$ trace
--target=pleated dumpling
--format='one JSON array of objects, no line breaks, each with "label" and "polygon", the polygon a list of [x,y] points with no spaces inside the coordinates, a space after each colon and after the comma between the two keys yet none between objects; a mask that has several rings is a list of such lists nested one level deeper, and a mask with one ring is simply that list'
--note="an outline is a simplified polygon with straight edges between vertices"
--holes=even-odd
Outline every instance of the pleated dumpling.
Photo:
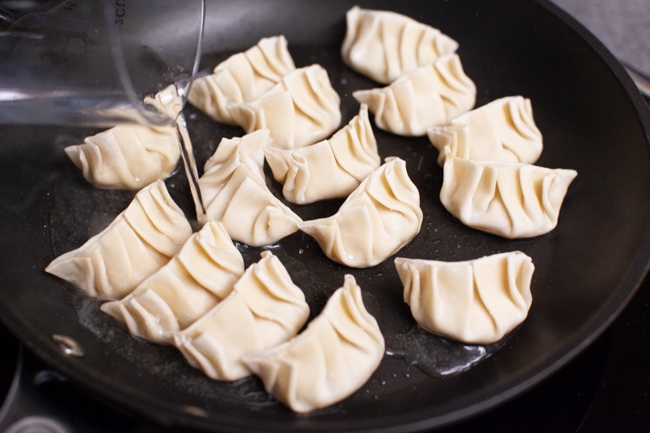
[{"label": "pleated dumpling", "polygon": [[253,246],[264,246],[272,244],[298,230],[298,224],[302,220],[291,209],[274,196],[267,186],[263,174],[263,166],[264,156],[262,148],[269,140],[269,130],[259,130],[239,138],[222,140],[213,156],[206,163],[206,170],[199,180],[199,185],[205,205],[208,220],[214,219],[223,223],[232,239]]},{"label": "pleated dumpling", "polygon": [[289,341],[267,350],[244,356],[244,362],[255,374],[261,378],[267,391],[294,411],[300,413],[305,413],[337,403],[352,394],[364,385],[379,365],[383,357],[385,346],[384,339],[376,320],[365,308],[360,288],[352,275],[346,275],[343,287],[335,291],[320,314],[308,324],[308,328]]},{"label": "pleated dumpling", "polygon": [[46,271],[77,286],[89,295],[104,300],[112,300],[119,299],[128,294],[144,280],[168,262],[179,250],[192,233],[192,228],[182,211],[170,196],[163,181],[156,181],[136,194],[129,206],[114,219],[109,226],[76,249],[63,254],[56,258],[46,267]]},{"label": "pleated dumpling", "polygon": [[[270,132],[267,130],[259,130],[241,137],[225,138],[221,139],[214,153],[208,158],[204,164],[204,175],[216,172],[232,172],[236,166],[243,165],[250,169],[250,174],[260,179],[264,179],[264,148],[269,146],[271,142],[270,137]],[[210,194],[207,194],[206,200],[210,202]]]},{"label": "pleated dumpling", "polygon": [[201,369],[207,376],[217,380],[234,381],[252,374],[247,365],[242,362],[242,357],[247,354],[264,350],[282,343],[296,335],[308,319],[309,309],[302,290],[293,283],[286,269],[275,255],[268,250],[261,252],[261,259],[249,267],[244,274],[236,283],[230,295],[185,330],[174,335],[174,342],[191,366]]},{"label": "pleated dumpling", "polygon": [[404,288],[404,301],[410,306],[412,314],[421,327],[430,332],[469,344],[488,344],[496,342],[525,320],[532,303],[531,282],[534,271],[534,266],[531,258],[518,250],[484,257],[470,261],[452,262],[419,259],[395,258],[395,265]]},{"label": "pleated dumpling", "polygon": [[304,222],[300,224],[300,229],[315,238],[325,254],[332,260],[344,265],[357,268],[363,268],[377,265],[399,250],[413,239],[421,228],[423,214],[420,205],[419,191],[408,175],[405,161],[396,157],[392,157],[368,176],[348,197],[341,206],[336,214],[329,217]]},{"label": "pleated dumpling", "polygon": [[189,102],[217,121],[229,124],[237,124],[229,112],[229,105],[252,101],[260,97],[274,86],[286,75],[295,70],[294,62],[287,48],[287,40],[281,35],[262,39],[254,46],[243,52],[238,53],[231,56],[216,66],[211,74],[196,79],[191,88],[188,97]]},{"label": "pleated dumpling", "polygon": [[427,133],[430,141],[439,151],[438,163],[443,165],[446,155],[444,149],[448,146],[452,155],[467,159],[530,163],[535,163],[543,151],[543,137],[534,120],[531,100],[520,96],[510,96],[495,100],[460,116],[454,119],[447,125],[430,128]]},{"label": "pleated dumpling", "polygon": [[298,69],[283,77],[281,81],[258,99],[250,102],[231,105],[230,111],[237,124],[249,133],[259,129],[269,129],[274,146],[284,149],[293,149],[315,143],[331,135],[341,123],[340,98],[332,86],[327,72],[322,66],[315,64],[310,66]]},{"label": "pleated dumpling", "polygon": [[145,280],[132,292],[122,299],[105,303],[101,306],[101,310],[124,323],[132,334],[156,343],[169,344],[173,343],[173,335],[188,326],[229,295],[235,283],[244,272],[244,259],[233,243],[222,224],[216,221],[210,221],[188,239],[179,252],[165,265]]},{"label": "pleated dumpling", "polygon": [[358,72],[382,84],[389,84],[404,74],[434,61],[441,56],[455,52],[459,46],[457,42],[437,29],[406,16],[390,11],[363,9],[356,6],[349,9],[346,15],[347,30],[341,49],[342,58],[346,64]]},{"label": "pleated dumpling", "polygon": [[391,83],[387,87],[356,91],[352,94],[357,101],[368,104],[370,111],[374,113],[375,123],[379,128],[401,136],[424,136],[430,127],[446,124],[456,117],[473,109],[476,97],[476,85],[464,72],[458,54],[450,54],[441,57],[437,60],[407,73]]},{"label": "pleated dumpling", "polygon": [[381,165],[375,138],[369,118],[367,106],[362,104],[358,115],[329,139],[294,150],[285,150],[270,146],[265,147],[266,158],[276,180],[283,184],[283,195],[288,201],[298,204],[305,204],[326,199],[345,197],[353,191],[369,173]]},{"label": "pleated dumpling", "polygon": [[507,238],[527,238],[546,234],[556,227],[561,207],[570,184],[577,175],[576,170],[566,169],[552,169],[529,164],[509,162],[475,161],[448,155],[443,167],[443,183],[440,193],[440,199],[445,208],[467,226]]},{"label": "pleated dumpling", "polygon": [[[82,172],[85,179],[96,187],[110,189],[127,189],[138,190],[157,180],[166,178],[176,169],[180,156],[180,143],[175,126],[148,126],[136,124],[122,124],[86,138],[82,144],[65,147],[65,152],[71,160]],[[173,119],[183,106],[175,87],[171,86],[157,94],[154,98],[147,98],[146,102]]]}]

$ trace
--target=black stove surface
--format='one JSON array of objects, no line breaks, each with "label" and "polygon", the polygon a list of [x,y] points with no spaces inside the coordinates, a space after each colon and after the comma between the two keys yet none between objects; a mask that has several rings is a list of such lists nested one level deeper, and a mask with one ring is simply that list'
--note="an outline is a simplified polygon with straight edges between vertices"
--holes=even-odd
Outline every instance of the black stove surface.
[{"label": "black stove surface", "polygon": [[[438,431],[442,433],[508,432],[599,433],[623,432],[632,433],[650,432],[650,337],[648,333],[648,319],[650,315],[650,278],[646,278],[636,295],[611,327],[581,354],[555,374],[536,387],[488,412]],[[87,394],[25,349],[4,327],[0,327],[0,343],[3,349],[0,355],[0,393],[6,397],[0,413],[0,433],[173,433],[190,430],[162,426]]]}]

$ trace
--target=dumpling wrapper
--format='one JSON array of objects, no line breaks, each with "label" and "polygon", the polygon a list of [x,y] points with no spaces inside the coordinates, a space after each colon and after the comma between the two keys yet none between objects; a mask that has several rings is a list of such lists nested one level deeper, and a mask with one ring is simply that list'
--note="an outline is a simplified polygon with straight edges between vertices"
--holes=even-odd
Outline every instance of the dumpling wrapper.
[{"label": "dumpling wrapper", "polygon": [[322,66],[315,64],[310,66],[298,69],[283,77],[279,83],[259,98],[250,102],[229,105],[230,112],[238,125],[248,133],[261,129],[269,129],[274,146],[284,149],[294,149],[315,143],[329,136],[338,128],[341,121],[340,98],[332,86],[327,72]]},{"label": "dumpling wrapper", "polygon": [[216,221],[210,221],[188,239],[179,252],[165,265],[145,280],[132,292],[123,299],[102,304],[100,309],[126,325],[131,334],[159,344],[172,344],[174,334],[187,327],[203,315],[228,295],[236,282],[244,272],[244,259],[233,243],[222,224]]},{"label": "dumpling wrapper", "polygon": [[267,186],[264,178],[262,165],[264,160],[263,147],[269,140],[269,130],[260,130],[246,135],[240,139],[223,139],[213,156],[206,163],[207,169],[198,181],[204,201],[208,220],[214,219],[223,223],[232,239],[255,247],[270,245],[299,230],[297,225],[303,220],[287,206],[274,196]]},{"label": "dumpling wrapper", "polygon": [[404,74],[434,61],[443,55],[455,52],[458,48],[457,42],[434,27],[424,24],[404,15],[390,11],[363,9],[355,5],[346,14],[347,30],[341,49],[341,54],[344,62],[358,72],[382,84],[389,84]]},{"label": "dumpling wrapper", "polygon": [[443,166],[446,156],[445,147],[449,147],[450,153],[454,156],[472,160],[514,162],[533,164],[537,161],[543,150],[543,137],[534,120],[531,100],[520,96],[510,96],[495,100],[485,105],[468,112],[454,119],[447,125],[430,128],[427,133],[430,141],[439,152],[438,163]]},{"label": "dumpling wrapper", "polygon": [[191,366],[202,370],[208,377],[218,380],[233,381],[252,375],[251,371],[241,358],[247,354],[264,350],[282,343],[296,335],[308,319],[309,309],[302,290],[293,283],[286,269],[275,255],[268,250],[261,252],[261,259],[249,267],[244,274],[236,283],[230,295],[185,330],[174,335],[175,344]]},{"label": "dumpling wrapper", "polygon": [[301,230],[315,238],[323,251],[331,260],[350,267],[361,268],[370,267],[381,263],[408,243],[419,233],[423,218],[420,202],[419,191],[408,176],[405,161],[397,157],[386,158],[385,163],[369,175],[348,197],[341,206],[336,214],[329,217],[304,222],[299,225]]},{"label": "dumpling wrapper", "polygon": [[[231,173],[238,165],[246,165],[250,170],[251,175],[263,180],[265,179],[264,168],[264,148],[271,144],[270,131],[266,130],[259,130],[241,137],[225,138],[221,139],[214,153],[208,158],[204,164],[204,176],[208,176],[212,173],[216,172]],[[205,201],[210,201],[209,193]]]},{"label": "dumpling wrapper", "polygon": [[327,199],[345,197],[353,191],[369,173],[379,167],[381,161],[378,152],[376,140],[369,120],[367,106],[362,104],[359,113],[343,128],[338,131],[329,139],[294,150],[285,150],[270,146],[265,147],[266,160],[271,168],[275,179],[283,185],[283,195],[290,203],[305,204]]},{"label": "dumpling wrapper", "polygon": [[489,344],[497,342],[525,320],[532,303],[531,284],[534,268],[531,258],[519,251],[515,251],[488,256],[473,260],[458,262],[448,262],[422,259],[396,258],[395,265],[404,287],[404,301],[410,306],[412,314],[420,326],[429,332],[469,344]]},{"label": "dumpling wrapper", "polygon": [[254,46],[243,52],[238,53],[231,56],[216,66],[211,74],[195,79],[188,96],[188,101],[213,119],[228,124],[237,124],[230,113],[229,106],[233,104],[249,102],[257,99],[281,81],[282,77],[295,70],[294,62],[287,48],[287,40],[283,35],[263,38]]},{"label": "dumpling wrapper", "polygon": [[370,111],[374,113],[375,124],[381,129],[402,136],[424,136],[431,127],[446,124],[456,117],[472,109],[476,99],[476,85],[464,72],[458,54],[449,54],[441,57],[434,62],[420,67],[402,76],[385,87],[353,92],[353,96],[359,102],[368,104]]},{"label": "dumpling wrapper", "polygon": [[[64,149],[69,158],[82,172],[84,178],[98,188],[139,190],[157,180],[166,178],[177,168],[180,155],[180,142],[175,126],[148,126],[136,124],[122,124],[86,138],[83,144],[69,146]],[[182,103],[174,86],[170,86],[153,97],[145,101],[174,119],[182,107]]]},{"label": "dumpling wrapper", "polygon": [[122,298],[136,288],[140,283],[167,263],[182,247],[185,242],[192,234],[192,229],[183,212],[170,196],[163,181],[157,181],[139,191],[127,208],[123,211],[102,231],[91,238],[78,248],[58,256],[46,267],[45,271],[77,286],[90,296],[103,300],[113,300]]},{"label": "dumpling wrapper", "polygon": [[335,291],[320,314],[310,322],[305,330],[289,341],[268,350],[243,356],[244,362],[263,382],[267,392],[296,412],[304,413],[332,405],[346,398],[362,387],[376,370],[382,360],[385,348],[384,338],[375,318],[369,314],[364,305],[360,289],[353,276],[348,274],[345,278],[344,285]]},{"label": "dumpling wrapper", "polygon": [[566,169],[552,169],[529,164],[508,162],[474,161],[448,155],[443,168],[443,183],[440,193],[441,202],[448,211],[467,226],[510,239],[535,237],[548,233],[556,227],[561,207],[570,184],[577,175],[576,170]]}]

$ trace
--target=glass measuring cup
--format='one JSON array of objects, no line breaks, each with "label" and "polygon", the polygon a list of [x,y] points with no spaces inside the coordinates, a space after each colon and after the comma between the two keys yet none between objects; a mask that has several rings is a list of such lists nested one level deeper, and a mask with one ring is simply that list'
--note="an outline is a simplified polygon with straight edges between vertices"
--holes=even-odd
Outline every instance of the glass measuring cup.
[{"label": "glass measuring cup", "polygon": [[174,124],[175,116],[152,103],[150,97],[170,85],[174,85],[183,105],[199,62],[205,10],[204,0],[127,0],[56,0],[47,2],[31,0],[2,0],[0,4],[0,123],[112,126],[118,123],[135,122],[150,125]]},{"label": "glass measuring cup", "polygon": [[183,163],[199,221],[205,220],[205,212],[198,184],[198,175],[190,138],[186,128],[182,110],[200,59],[205,10],[204,0],[0,0],[0,124],[43,124],[77,126],[112,127],[121,123],[136,123],[154,127],[165,126],[174,127],[178,135]]}]

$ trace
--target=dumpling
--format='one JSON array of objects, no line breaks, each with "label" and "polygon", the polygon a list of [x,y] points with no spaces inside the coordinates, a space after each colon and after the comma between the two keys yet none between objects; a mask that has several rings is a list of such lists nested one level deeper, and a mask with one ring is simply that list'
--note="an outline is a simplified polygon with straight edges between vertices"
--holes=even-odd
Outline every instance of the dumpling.
[{"label": "dumpling", "polygon": [[385,159],[385,163],[367,177],[343,203],[336,214],[329,217],[303,222],[299,226],[302,231],[314,237],[326,255],[332,260],[349,267],[362,268],[374,266],[380,263],[396,252],[412,240],[417,234],[421,227],[423,215],[420,205],[419,191],[408,176],[405,160],[395,157]]},{"label": "dumpling", "polygon": [[112,300],[119,299],[128,294],[144,280],[168,262],[179,250],[192,233],[192,228],[182,211],[170,196],[163,181],[156,181],[136,194],[129,206],[114,219],[109,226],[75,250],[67,252],[56,258],[46,267],[45,271],[78,286],[89,295],[102,300]]},{"label": "dumpling", "polygon": [[405,74],[386,87],[352,92],[354,97],[359,102],[368,104],[370,110],[375,116],[375,122],[379,128],[398,135],[407,136],[425,136],[428,128],[448,123],[452,119],[471,110],[475,103],[476,87],[474,83],[464,72],[458,54],[448,54],[433,62]]},{"label": "dumpling", "polygon": [[442,165],[445,159],[445,147],[449,146],[452,155],[467,159],[478,160],[486,160],[527,163],[532,164],[536,162],[543,150],[543,137],[534,120],[532,106],[530,99],[519,96],[511,96],[498,99],[462,115],[452,120],[449,125],[433,127],[428,130],[428,137],[431,142],[439,151],[438,163]]},{"label": "dumpling", "polygon": [[231,105],[230,111],[237,124],[249,133],[259,129],[270,129],[274,146],[284,149],[293,149],[315,143],[329,136],[338,128],[341,121],[340,98],[332,86],[326,70],[317,64],[298,69],[283,77],[281,82],[259,98],[251,102]]},{"label": "dumpling", "polygon": [[[180,144],[175,126],[148,126],[136,124],[122,124],[86,138],[83,144],[69,146],[64,149],[69,158],[82,172],[85,179],[97,187],[109,189],[129,189],[138,190],[157,180],[166,178],[176,169],[180,156]],[[171,86],[146,101],[161,111],[175,117],[181,109],[182,104],[175,88]]]},{"label": "dumpling", "polygon": [[225,172],[229,172],[233,170],[235,166],[242,165],[246,165],[251,171],[252,175],[264,180],[264,148],[271,144],[270,135],[270,131],[263,129],[247,134],[242,137],[224,138],[221,139],[215,151],[206,161],[203,168],[205,174],[217,171]]},{"label": "dumpling", "polygon": [[369,173],[379,167],[380,159],[375,138],[369,118],[367,106],[362,104],[358,115],[329,139],[294,150],[285,150],[270,146],[265,147],[266,160],[271,168],[275,179],[283,185],[283,196],[292,203],[305,204],[326,199],[345,197],[351,193]]},{"label": "dumpling", "polygon": [[355,5],[346,14],[347,31],[341,49],[342,58],[346,64],[358,72],[382,84],[389,84],[404,74],[434,61],[441,56],[455,52],[459,46],[457,42],[437,29],[419,22],[409,17],[390,11],[363,9]]},{"label": "dumpling", "polygon": [[204,201],[208,220],[217,220],[223,223],[232,239],[253,246],[264,246],[272,244],[298,230],[298,224],[302,220],[291,209],[274,196],[267,186],[264,178],[262,165],[264,160],[262,147],[269,141],[269,130],[260,130],[246,135],[240,139],[222,140],[212,158],[206,162],[207,169],[198,181]]},{"label": "dumpling", "polygon": [[410,306],[412,314],[420,326],[430,332],[469,344],[490,344],[498,341],[524,321],[532,304],[531,283],[534,270],[532,259],[522,252],[516,251],[488,256],[473,260],[458,262],[448,262],[422,259],[396,258],[395,265],[404,288],[404,301]]},{"label": "dumpling", "polygon": [[345,275],[344,286],[335,291],[320,314],[308,324],[308,328],[289,341],[268,350],[244,356],[244,362],[264,383],[265,389],[277,399],[298,413],[305,413],[334,404],[348,397],[364,385],[379,365],[383,357],[385,346],[384,338],[375,318],[369,314],[364,305],[360,288],[352,275]]},{"label": "dumpling", "polygon": [[556,227],[561,207],[570,184],[577,175],[576,170],[566,169],[552,169],[529,164],[508,162],[474,161],[447,155],[443,170],[443,182],[440,194],[441,201],[447,210],[467,226],[507,238],[526,238],[546,234]]},{"label": "dumpling", "polygon": [[296,335],[308,319],[309,309],[302,290],[293,283],[286,269],[275,255],[267,250],[261,253],[261,259],[249,267],[244,274],[236,283],[230,295],[185,330],[178,333],[174,336],[175,345],[182,353],[190,365],[201,370],[209,377],[217,380],[234,381],[253,374],[241,360],[244,355],[270,348],[286,341]]},{"label": "dumpling", "polygon": [[252,101],[260,97],[278,83],[286,75],[295,70],[294,62],[287,48],[287,40],[281,35],[262,39],[254,46],[245,51],[232,55],[214,68],[212,74],[195,79],[188,96],[189,102],[217,121],[229,124],[237,124],[229,112],[229,105]]},{"label": "dumpling", "polygon": [[220,222],[210,221],[188,239],[178,254],[173,257],[169,262],[145,280],[132,292],[123,299],[105,303],[101,306],[101,310],[124,323],[132,334],[156,343],[171,344],[175,333],[185,328],[202,316],[230,293],[235,283],[244,272],[244,260]]}]

